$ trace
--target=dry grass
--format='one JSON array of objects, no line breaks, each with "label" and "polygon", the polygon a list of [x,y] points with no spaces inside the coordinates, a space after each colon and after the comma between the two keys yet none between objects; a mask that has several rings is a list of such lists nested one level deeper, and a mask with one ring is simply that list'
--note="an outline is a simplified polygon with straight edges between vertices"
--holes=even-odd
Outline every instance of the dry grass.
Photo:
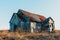
[{"label": "dry grass", "polygon": [[14,38],[20,38],[21,39],[28,36],[36,36],[34,37],[39,36],[45,36],[53,35],[57,36],[55,35],[60,35],[60,30],[56,30],[55,33],[42,32],[40,33],[35,33],[23,32],[9,32],[9,30],[0,30],[0,40],[1,40],[6,37],[11,38],[11,37]]},{"label": "dry grass", "polygon": [[60,30],[55,30],[56,33],[60,33]]}]

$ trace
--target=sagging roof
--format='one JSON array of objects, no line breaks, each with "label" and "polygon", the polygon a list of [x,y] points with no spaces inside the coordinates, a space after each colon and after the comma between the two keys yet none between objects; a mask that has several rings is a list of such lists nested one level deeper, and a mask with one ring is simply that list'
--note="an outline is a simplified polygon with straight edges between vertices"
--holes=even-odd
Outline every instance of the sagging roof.
[{"label": "sagging roof", "polygon": [[[38,22],[41,22],[41,20],[45,20],[46,18],[45,17],[41,15],[35,14],[22,10],[19,9],[20,13],[21,12],[29,18],[30,20]],[[12,13],[15,14],[20,18],[16,13]],[[20,15],[20,14],[19,13],[19,15]],[[12,19],[12,18],[11,17],[11,19]],[[10,21],[11,21],[11,20],[10,19]]]},{"label": "sagging roof", "polygon": [[22,10],[21,10],[24,14],[30,18],[33,18],[39,21],[40,20],[45,20],[46,18],[45,17],[41,15],[35,14]]}]

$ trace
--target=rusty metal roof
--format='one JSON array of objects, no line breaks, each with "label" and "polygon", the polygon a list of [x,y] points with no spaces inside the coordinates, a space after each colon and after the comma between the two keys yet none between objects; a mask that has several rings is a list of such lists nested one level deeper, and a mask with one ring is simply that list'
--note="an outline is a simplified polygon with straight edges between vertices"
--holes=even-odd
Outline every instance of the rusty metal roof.
[{"label": "rusty metal roof", "polygon": [[40,20],[45,20],[46,18],[45,17],[41,15],[35,14],[22,10],[21,10],[25,15],[31,18],[33,18],[39,21]]}]

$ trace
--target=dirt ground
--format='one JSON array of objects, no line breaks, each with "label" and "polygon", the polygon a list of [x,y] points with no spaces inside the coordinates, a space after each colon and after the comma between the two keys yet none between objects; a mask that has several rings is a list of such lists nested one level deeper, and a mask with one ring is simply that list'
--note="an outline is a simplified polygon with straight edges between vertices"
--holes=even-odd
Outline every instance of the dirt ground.
[{"label": "dirt ground", "polygon": [[46,32],[35,33],[23,32],[11,32],[8,30],[0,30],[0,40],[60,40],[60,30],[54,30],[56,31],[52,33]]}]

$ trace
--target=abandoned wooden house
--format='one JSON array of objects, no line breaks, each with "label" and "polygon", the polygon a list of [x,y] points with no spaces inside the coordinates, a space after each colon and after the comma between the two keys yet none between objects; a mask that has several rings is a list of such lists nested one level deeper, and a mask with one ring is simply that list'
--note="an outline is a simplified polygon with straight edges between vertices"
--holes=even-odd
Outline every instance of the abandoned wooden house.
[{"label": "abandoned wooden house", "polygon": [[47,18],[41,15],[35,14],[22,10],[19,9],[17,13],[13,13],[12,18],[10,20],[10,31],[14,32],[15,31],[17,30],[29,32],[35,32],[48,31],[50,32],[54,30],[54,21],[51,17]]}]

